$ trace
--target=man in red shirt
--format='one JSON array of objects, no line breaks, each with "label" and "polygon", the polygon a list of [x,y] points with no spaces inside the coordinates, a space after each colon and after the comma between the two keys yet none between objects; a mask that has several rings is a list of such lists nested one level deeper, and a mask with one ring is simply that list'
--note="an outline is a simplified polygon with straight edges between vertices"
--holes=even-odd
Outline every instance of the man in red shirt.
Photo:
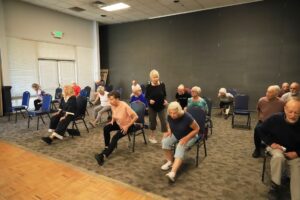
[{"label": "man in red shirt", "polygon": [[73,89],[76,97],[77,96],[79,95],[81,90],[80,86],[77,85],[76,82],[73,81],[72,84]]}]

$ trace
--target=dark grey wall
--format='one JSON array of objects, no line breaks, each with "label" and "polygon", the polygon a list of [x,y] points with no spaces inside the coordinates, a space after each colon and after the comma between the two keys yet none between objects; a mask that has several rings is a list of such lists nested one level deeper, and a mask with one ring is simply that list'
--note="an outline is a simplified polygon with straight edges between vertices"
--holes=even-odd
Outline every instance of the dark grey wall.
[{"label": "dark grey wall", "polygon": [[115,86],[123,88],[125,92],[123,97],[129,96],[131,80],[135,79],[142,84],[149,79],[149,71],[154,68],[159,71],[161,80],[165,82],[167,89],[168,99],[173,101],[177,85],[182,83],[189,87],[197,85],[203,89],[203,95],[216,99],[217,92],[220,87],[235,88],[239,91],[250,95],[250,107],[254,109],[258,98],[264,95],[267,86],[271,84],[280,84],[284,81],[299,81],[300,69],[300,0],[268,0],[261,2],[241,5],[170,17],[124,24],[104,26],[100,26],[101,66],[110,68],[110,82]]}]

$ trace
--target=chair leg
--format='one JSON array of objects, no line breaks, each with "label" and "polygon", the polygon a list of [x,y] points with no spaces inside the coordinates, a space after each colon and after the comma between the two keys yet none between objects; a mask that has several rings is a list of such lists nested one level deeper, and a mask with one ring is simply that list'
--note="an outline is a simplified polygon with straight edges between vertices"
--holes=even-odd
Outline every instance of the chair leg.
[{"label": "chair leg", "polygon": [[39,122],[40,116],[38,116],[37,121],[37,130],[39,130]]},{"label": "chair leg", "polygon": [[51,120],[50,114],[48,112],[47,115],[50,120]]},{"label": "chair leg", "polygon": [[[197,146],[196,160],[196,167],[198,167],[199,159],[199,151],[200,141],[198,141]],[[204,140],[205,142],[205,139]]]},{"label": "chair leg", "polygon": [[25,118],[26,118],[23,112],[21,110],[20,112],[25,120]]},{"label": "chair leg", "polygon": [[10,121],[10,116],[11,112],[8,112],[8,121]]},{"label": "chair leg", "polygon": [[234,112],[232,115],[232,128],[234,128]]},{"label": "chair leg", "polygon": [[45,123],[45,122],[42,116],[43,115],[40,116],[43,123],[44,125]]},{"label": "chair leg", "polygon": [[31,117],[32,116],[28,116],[28,129],[30,125],[30,121],[31,119],[30,120]]},{"label": "chair leg", "polygon": [[261,179],[263,183],[264,181],[265,172],[266,164],[267,156],[265,154],[263,162],[262,177]]},{"label": "chair leg", "polygon": [[204,150],[205,154],[205,158],[207,155],[206,141],[204,139],[203,141]]},{"label": "chair leg", "polygon": [[132,152],[136,151],[135,150],[135,140],[136,132],[133,132],[133,137],[132,148]]},{"label": "chair leg", "polygon": [[86,128],[88,133],[89,133],[89,130],[83,117],[82,120]]},{"label": "chair leg", "polygon": [[144,129],[143,127],[142,132],[144,140],[144,144],[147,144],[147,142]]}]

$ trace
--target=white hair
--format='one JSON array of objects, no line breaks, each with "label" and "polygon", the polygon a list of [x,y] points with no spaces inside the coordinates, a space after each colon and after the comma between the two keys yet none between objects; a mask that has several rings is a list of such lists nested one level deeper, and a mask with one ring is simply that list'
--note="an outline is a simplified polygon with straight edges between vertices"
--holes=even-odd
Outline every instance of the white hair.
[{"label": "white hair", "polygon": [[179,89],[185,89],[184,85],[182,84],[181,84],[176,88]]},{"label": "white hair", "polygon": [[183,116],[184,112],[181,106],[177,101],[174,101],[170,103],[167,110],[167,111],[169,115],[169,111],[172,110],[176,110],[178,114],[179,113],[181,116],[182,114]]},{"label": "white hair", "polygon": [[201,93],[201,88],[197,86],[193,86],[195,87],[192,87],[191,91],[196,91],[198,94],[199,96]]},{"label": "white hair", "polygon": [[226,88],[220,88],[219,91],[219,93],[227,93],[227,92]]},{"label": "white hair", "polygon": [[270,90],[271,90],[275,91],[276,97],[279,95],[281,89],[280,88],[278,85],[272,85],[267,88]]},{"label": "white hair", "polygon": [[153,76],[157,76],[159,79],[159,72],[157,70],[153,69],[152,71],[151,69],[149,76],[150,74],[150,78],[155,77]]}]

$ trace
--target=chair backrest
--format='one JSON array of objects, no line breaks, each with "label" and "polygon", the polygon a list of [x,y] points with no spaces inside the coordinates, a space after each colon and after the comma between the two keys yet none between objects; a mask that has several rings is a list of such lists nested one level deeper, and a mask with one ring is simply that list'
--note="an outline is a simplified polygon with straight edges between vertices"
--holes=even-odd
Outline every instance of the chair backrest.
[{"label": "chair backrest", "polygon": [[235,97],[234,110],[248,110],[249,96],[244,94],[239,94]]},{"label": "chair backrest", "polygon": [[226,91],[234,96],[234,97],[237,96],[238,92],[236,89],[232,88],[233,89],[229,89]]},{"label": "chair backrest", "polygon": [[86,112],[87,102],[87,98],[85,96],[81,96],[81,95],[76,98],[77,105],[77,109],[75,115],[76,117],[81,116],[79,117],[84,117]]},{"label": "chair backrest", "polygon": [[187,108],[187,112],[190,113],[195,120],[198,124],[200,127],[200,132],[201,134],[205,133],[206,126],[205,121],[206,123],[206,114],[204,110],[197,106],[191,106]]},{"label": "chair backrest", "polygon": [[113,89],[113,85],[107,85],[106,87],[106,91],[109,92],[111,92]]},{"label": "chair backrest", "polygon": [[208,107],[208,111],[207,115],[210,116],[211,116],[212,106],[212,99],[207,97],[202,97],[206,102]]},{"label": "chair backrest", "polygon": [[80,95],[79,96],[87,97],[87,91],[83,89],[83,90],[80,91]]},{"label": "chair backrest", "polygon": [[120,95],[120,100],[122,97],[123,89],[121,88],[116,89],[117,93],[118,91]]},{"label": "chair backrest", "polygon": [[146,88],[144,84],[140,84],[141,89],[143,94],[145,94],[146,90]]},{"label": "chair backrest", "polygon": [[23,91],[22,102],[22,106],[25,106],[27,109],[29,105],[30,96],[30,92],[26,91],[24,93]]},{"label": "chair backrest", "polygon": [[58,87],[57,89],[56,87],[55,94],[55,99],[61,99],[62,95],[62,88]]},{"label": "chair backrest", "polygon": [[139,123],[144,124],[145,120],[144,121],[145,111],[146,107],[144,103],[140,101],[135,101],[130,104],[131,108],[135,111],[138,116],[138,120],[135,122]]},{"label": "chair backrest", "polygon": [[90,86],[86,86],[84,89],[87,93],[87,97],[90,97],[91,87]]},{"label": "chair backrest", "polygon": [[52,96],[50,94],[46,94],[41,98],[43,98],[41,110],[44,112],[50,112],[51,106]]}]

